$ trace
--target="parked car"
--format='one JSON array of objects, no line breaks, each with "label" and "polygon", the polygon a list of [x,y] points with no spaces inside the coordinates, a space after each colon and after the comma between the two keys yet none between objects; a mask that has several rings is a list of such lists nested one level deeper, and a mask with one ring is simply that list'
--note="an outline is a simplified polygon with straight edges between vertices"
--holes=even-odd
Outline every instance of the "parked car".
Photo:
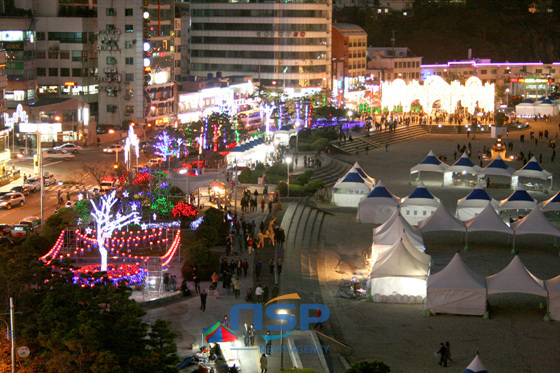
[{"label": "parked car", "polygon": [[112,145],[108,147],[103,149],[103,152],[110,153],[117,152],[121,152],[125,149],[124,148],[122,145],[118,144],[116,145]]},{"label": "parked car", "polygon": [[70,152],[66,152],[59,150],[54,149],[50,149],[43,152],[43,159],[59,159],[66,160],[74,158],[75,156],[74,154],[70,154]]},{"label": "parked car", "polygon": [[23,194],[21,193],[10,193],[0,197],[0,208],[3,208],[10,209],[13,207],[18,205],[23,206],[25,203],[25,198]]},{"label": "parked car", "polygon": [[36,192],[35,191],[34,187],[27,185],[23,184],[25,185],[19,186],[15,186],[10,190],[10,194],[15,193],[20,193],[24,195],[28,195],[34,192]]},{"label": "parked car", "polygon": [[33,216],[29,216],[21,220],[18,224],[23,225],[27,225],[30,229],[30,230],[34,232],[38,232],[40,230],[41,226],[41,221],[40,217]]},{"label": "parked car", "polygon": [[11,234],[12,226],[8,224],[0,224],[0,236],[6,236]]},{"label": "parked car", "polygon": [[45,186],[49,186],[54,184],[57,182],[56,178],[54,174],[50,173],[51,174],[44,174],[44,180]]},{"label": "parked car", "polygon": [[[41,186],[40,181],[40,177],[38,176],[32,176],[28,178],[27,178],[23,185],[23,187],[25,187],[31,190],[31,192],[35,192],[40,190]],[[18,190],[18,192],[22,192],[26,195],[30,193],[25,194],[27,193]]]},{"label": "parked car", "polygon": [[81,149],[81,147],[77,145],[70,143],[66,143],[59,146],[53,148],[53,150],[58,150],[63,152],[64,153],[78,153]]}]

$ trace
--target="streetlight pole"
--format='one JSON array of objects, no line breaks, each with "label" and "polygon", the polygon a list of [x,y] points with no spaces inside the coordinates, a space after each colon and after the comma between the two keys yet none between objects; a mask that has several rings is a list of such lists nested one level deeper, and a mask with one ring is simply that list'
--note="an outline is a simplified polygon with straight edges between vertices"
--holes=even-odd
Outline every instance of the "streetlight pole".
[{"label": "streetlight pole", "polygon": [[290,191],[290,165],[292,161],[292,158],[288,156],[288,157],[285,158],[287,165],[287,188],[288,186],[287,193],[287,197],[289,197]]},{"label": "streetlight pole", "polygon": [[[280,369],[281,371],[284,370],[284,364],[283,366],[284,361],[283,354],[284,349],[283,338],[283,321],[280,326],[281,326],[281,343],[280,347],[281,355],[281,365]],[[281,309],[276,313],[283,315],[286,315],[288,311]]]}]

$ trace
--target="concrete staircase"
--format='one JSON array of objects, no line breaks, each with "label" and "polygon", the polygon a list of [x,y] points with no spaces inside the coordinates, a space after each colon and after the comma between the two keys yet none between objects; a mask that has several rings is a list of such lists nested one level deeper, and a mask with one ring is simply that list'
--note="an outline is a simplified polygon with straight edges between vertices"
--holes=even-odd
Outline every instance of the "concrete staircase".
[{"label": "concrete staircase", "polygon": [[366,146],[370,150],[405,141],[428,134],[426,126],[414,125],[402,126],[396,128],[395,131],[382,131],[373,133],[368,136],[362,133],[352,135],[354,141],[339,141],[331,143],[334,147],[343,152],[349,154],[356,154],[356,151],[363,154],[366,150]]},{"label": "concrete staircase", "polygon": [[314,169],[314,173],[310,180],[318,179],[322,180],[327,187],[334,185],[338,179],[345,175],[350,169],[353,166],[341,160],[336,159],[322,153],[321,158],[321,167]]}]

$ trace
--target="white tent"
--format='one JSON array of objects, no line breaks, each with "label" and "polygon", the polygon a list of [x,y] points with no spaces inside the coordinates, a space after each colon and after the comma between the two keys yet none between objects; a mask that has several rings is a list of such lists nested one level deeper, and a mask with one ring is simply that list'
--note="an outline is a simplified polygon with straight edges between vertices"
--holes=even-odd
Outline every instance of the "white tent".
[{"label": "white tent", "polygon": [[440,203],[436,210],[431,216],[424,220],[419,223],[419,227],[422,233],[437,231],[454,231],[465,232],[466,228],[464,223],[450,214],[444,206],[443,203]]},{"label": "white tent", "polygon": [[477,275],[469,269],[463,261],[457,252],[448,265],[439,272],[429,275],[427,283],[427,297],[425,305],[425,309],[434,314],[439,313],[443,313],[469,315],[483,315],[486,311],[486,303],[487,299],[486,290],[486,285],[483,277]]},{"label": "white tent", "polygon": [[282,126],[279,130],[274,133],[274,143],[278,146],[289,146],[290,139],[297,136],[298,132],[291,124],[287,124],[287,125]]},{"label": "white tent", "polygon": [[495,175],[493,176],[498,176],[505,177],[509,178],[511,183],[511,177],[515,171],[514,169],[508,166],[499,154],[489,163],[489,164],[478,173],[479,177],[490,176]]},{"label": "white tent", "polygon": [[516,115],[526,117],[531,117],[535,115],[535,105],[531,99],[526,99],[523,101],[515,107],[516,111]]},{"label": "white tent", "polygon": [[524,186],[521,183],[512,194],[507,198],[499,202],[500,211],[511,210],[524,210],[522,209],[530,210],[537,206],[538,202],[526,191]]},{"label": "white tent", "polygon": [[488,373],[482,362],[479,357],[478,353],[468,366],[463,372],[464,373]]},{"label": "white tent", "polygon": [[560,231],[546,218],[541,210],[536,206],[528,215],[512,224],[513,229],[516,236],[520,235],[531,234],[552,235],[550,236],[560,237]]},{"label": "white tent", "polygon": [[381,180],[378,180],[373,189],[366,197],[360,201],[358,207],[357,220],[362,223],[366,223],[381,224],[387,221],[394,213],[397,209],[399,201],[399,198],[390,193],[388,189],[384,185]]},{"label": "white tent", "polygon": [[551,279],[545,281],[545,284],[548,290],[548,311],[550,315],[553,320],[560,321],[560,275]]},{"label": "white tent", "polygon": [[411,168],[410,174],[418,173],[418,177],[420,177],[422,171],[427,172],[431,172],[442,173],[449,167],[436,157],[432,150],[430,151],[423,161],[417,165]]},{"label": "white tent", "polygon": [[453,173],[457,173],[468,174],[476,175],[481,169],[481,168],[473,163],[468,156],[465,151],[460,158],[452,165],[447,168],[444,172],[444,185],[448,185],[453,184],[453,179],[452,177]]},{"label": "white tent", "polygon": [[363,179],[363,178],[359,173],[352,169],[347,174],[337,181],[337,183],[333,186],[332,197],[332,201],[336,206],[351,207],[357,207],[361,199],[365,198],[371,189],[370,182]]},{"label": "white tent", "polygon": [[440,203],[440,199],[433,196],[424,185],[421,181],[415,190],[407,197],[402,198],[399,208],[403,216],[410,224],[415,225],[432,215],[435,211]]},{"label": "white tent", "polygon": [[456,217],[462,220],[467,220],[472,218],[481,213],[484,208],[490,203],[494,208],[497,212],[499,209],[499,203],[495,199],[491,198],[488,194],[479,183],[467,196],[458,200],[457,206]]},{"label": "white tent", "polygon": [[553,179],[553,174],[543,169],[539,164],[535,156],[533,156],[522,168],[514,173],[512,179],[512,188],[516,188],[519,182],[519,178],[522,177],[542,180],[546,183],[546,180],[550,180],[550,186],[552,189]]},{"label": "white tent", "polygon": [[396,302],[414,303],[418,300],[423,299],[426,295],[426,279],[429,273],[431,258],[430,256],[420,251],[410,242],[405,233],[403,233],[400,239],[388,250],[378,256],[372,269],[370,276],[371,284],[370,282],[371,292],[375,301],[386,301],[385,297],[393,295]]},{"label": "white tent", "polygon": [[222,172],[206,172],[198,176],[188,175],[189,174],[182,175],[174,172],[170,172],[166,177],[167,181],[173,184],[183,191],[186,195],[193,193],[198,189],[202,187],[208,187],[209,184],[216,180],[220,180],[225,181],[227,176]]},{"label": "white tent", "polygon": [[421,234],[417,229],[412,227],[402,216],[398,210],[396,210],[388,221],[378,227],[373,229],[373,242],[372,246],[374,254],[379,254],[391,248],[400,238],[404,232],[406,233],[408,238],[417,249],[424,251],[424,246]]},{"label": "white tent", "polygon": [[466,228],[467,230],[465,238],[465,246],[468,247],[468,235],[472,232],[499,232],[509,234],[513,234],[513,229],[508,226],[499,216],[494,207],[489,201],[486,206],[479,214],[472,218],[465,221]]},{"label": "white tent", "polygon": [[547,99],[540,101],[534,106],[535,114],[536,115],[558,115],[558,106],[548,99]]},{"label": "white tent", "polygon": [[370,184],[370,188],[374,186],[375,182],[375,179],[366,174],[361,167],[357,161],[352,167],[350,171],[351,172],[353,170],[362,176],[363,179]]},{"label": "white tent", "polygon": [[560,192],[558,192],[551,198],[543,202],[542,203],[542,210],[543,212],[556,211],[560,211]]},{"label": "white tent", "polygon": [[522,293],[539,295],[546,297],[547,295],[547,291],[543,280],[539,279],[530,272],[523,264],[518,255],[516,254],[508,266],[498,273],[486,278],[487,288],[488,295],[500,293]]}]

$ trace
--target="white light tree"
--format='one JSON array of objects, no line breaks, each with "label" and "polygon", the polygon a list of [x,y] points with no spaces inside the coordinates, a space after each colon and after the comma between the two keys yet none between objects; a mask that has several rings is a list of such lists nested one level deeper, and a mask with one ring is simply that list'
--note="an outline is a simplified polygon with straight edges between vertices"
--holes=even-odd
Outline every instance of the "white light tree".
[{"label": "white light tree", "polygon": [[276,107],[273,103],[261,103],[261,109],[264,111],[265,117],[266,135],[270,134],[270,123],[272,114]]},{"label": "white light tree", "polygon": [[165,161],[168,157],[175,156],[179,157],[181,148],[184,143],[184,139],[170,136],[167,131],[164,131],[156,136],[158,141],[153,145],[155,149],[155,154],[160,155]]},{"label": "white light tree", "polygon": [[139,150],[139,139],[137,135],[135,134],[133,125],[129,127],[128,137],[126,138],[125,145],[125,150],[124,154],[125,158],[125,163],[129,165],[130,167],[129,161],[131,157],[131,148],[134,148],[136,156],[136,162],[138,166]]},{"label": "white light tree", "polygon": [[114,190],[111,194],[101,196],[99,204],[96,204],[94,200],[90,200],[93,207],[91,214],[94,219],[97,232],[97,241],[99,250],[101,257],[101,271],[107,271],[107,250],[104,245],[105,241],[112,236],[113,231],[120,229],[125,226],[132,223],[139,224],[140,220],[136,205],[132,205],[132,212],[122,214],[122,210],[115,213],[112,209],[118,200]]}]

